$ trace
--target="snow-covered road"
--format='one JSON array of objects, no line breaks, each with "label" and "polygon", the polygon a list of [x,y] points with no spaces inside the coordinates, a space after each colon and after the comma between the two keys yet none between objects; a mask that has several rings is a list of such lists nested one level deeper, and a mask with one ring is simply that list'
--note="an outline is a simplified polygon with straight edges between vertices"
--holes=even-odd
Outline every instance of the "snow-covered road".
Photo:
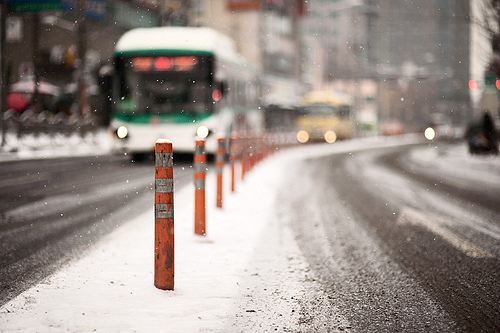
[{"label": "snow-covered road", "polygon": [[[482,197],[466,203],[452,191],[430,187],[418,178],[429,165],[414,170],[412,175],[400,170],[417,157],[421,163],[439,163],[427,157],[429,147],[416,145],[420,138],[408,136],[400,138],[376,138],[347,141],[332,145],[316,145],[294,148],[278,153],[258,166],[242,184],[238,184],[236,194],[225,193],[224,210],[214,209],[214,174],[209,174],[207,184],[207,237],[201,238],[193,235],[193,186],[177,187],[175,198],[176,266],[176,290],[170,293],[153,288],[153,203],[138,216],[105,237],[82,256],[0,308],[0,331],[75,332],[99,331],[144,332],[247,332],[440,331],[466,331],[475,327],[486,331],[498,326],[498,310],[490,306],[498,301],[499,233],[499,211],[482,206]],[[432,175],[447,183],[446,173]],[[457,185],[450,181],[447,190]]]}]

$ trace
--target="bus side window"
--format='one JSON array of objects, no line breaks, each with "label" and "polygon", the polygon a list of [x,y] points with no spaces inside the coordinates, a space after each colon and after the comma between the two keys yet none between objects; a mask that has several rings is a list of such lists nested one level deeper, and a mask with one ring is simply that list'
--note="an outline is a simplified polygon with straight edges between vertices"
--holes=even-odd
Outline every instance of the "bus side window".
[{"label": "bus side window", "polygon": [[240,103],[241,107],[245,108],[246,106],[246,82],[244,81],[240,81]]},{"label": "bus side window", "polygon": [[229,97],[228,101],[229,101],[230,106],[233,107],[235,103],[236,98],[235,97],[236,90],[235,87],[235,83],[234,79],[231,78],[228,82],[229,82],[229,88],[228,86],[229,92],[228,97]]},{"label": "bus side window", "polygon": [[244,84],[242,81],[238,81],[237,84],[238,90],[237,88],[238,93],[238,97],[237,104],[240,108],[241,107],[244,105]]},{"label": "bus side window", "polygon": [[248,107],[252,107],[253,106],[253,102],[254,98],[253,95],[254,85],[252,80],[249,80],[247,84],[247,101]]},{"label": "bus side window", "polygon": [[130,92],[127,84],[127,80],[125,76],[128,67],[124,59],[116,59],[117,63],[118,73],[116,82],[119,94],[118,98],[123,100],[129,96]]}]

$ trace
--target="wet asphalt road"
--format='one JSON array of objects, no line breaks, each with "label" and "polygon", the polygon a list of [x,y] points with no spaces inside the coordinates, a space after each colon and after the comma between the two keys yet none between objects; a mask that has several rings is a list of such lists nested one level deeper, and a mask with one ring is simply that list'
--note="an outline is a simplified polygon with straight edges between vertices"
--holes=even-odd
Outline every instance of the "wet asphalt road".
[{"label": "wet asphalt road", "polygon": [[[153,195],[154,165],[151,160],[133,164],[125,156],[106,156],[3,162],[0,166],[0,305],[55,271],[70,260],[79,256],[97,240],[123,223],[153,206]],[[191,171],[183,166],[187,165],[186,158],[181,158],[174,170],[176,177],[175,184],[177,188],[190,181]]]},{"label": "wet asphalt road", "polygon": [[[408,153],[417,146],[404,146],[396,148],[382,148],[310,159],[294,167],[290,172],[291,185],[282,191],[278,201],[283,203],[282,211],[290,211],[292,218],[289,222],[301,251],[325,290],[331,305],[336,307],[349,323],[340,327],[338,318],[332,317],[317,330],[334,332],[343,331],[374,332],[500,332],[500,191],[497,186],[465,182],[420,168],[408,161]],[[304,315],[304,321],[312,320],[326,312],[325,307],[318,307],[315,311],[307,310]]]}]

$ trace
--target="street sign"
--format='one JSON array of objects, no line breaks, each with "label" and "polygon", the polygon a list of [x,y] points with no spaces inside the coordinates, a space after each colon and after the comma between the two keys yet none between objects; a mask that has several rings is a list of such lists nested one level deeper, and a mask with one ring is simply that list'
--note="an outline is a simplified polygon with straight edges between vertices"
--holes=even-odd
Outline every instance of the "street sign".
[{"label": "street sign", "polygon": [[61,10],[62,8],[61,0],[7,0],[9,11],[16,12],[33,12],[50,11],[54,11]]},{"label": "street sign", "polygon": [[[96,21],[103,21],[106,17],[106,0],[86,0],[85,3],[85,16],[92,19]],[[62,9],[66,11],[74,11],[77,5],[77,0],[60,0],[62,5]]]},{"label": "street sign", "polygon": [[486,86],[491,87],[495,87],[497,79],[495,73],[490,72],[486,72],[484,77],[485,83]]}]

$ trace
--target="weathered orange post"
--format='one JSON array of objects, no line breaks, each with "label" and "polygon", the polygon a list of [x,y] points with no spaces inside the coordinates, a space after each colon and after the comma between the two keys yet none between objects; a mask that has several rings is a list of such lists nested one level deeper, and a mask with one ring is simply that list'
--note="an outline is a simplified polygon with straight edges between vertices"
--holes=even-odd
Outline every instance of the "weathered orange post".
[{"label": "weathered orange post", "polygon": [[154,284],[156,288],[167,290],[174,290],[174,204],[173,181],[173,152],[172,143],[167,140],[159,139],[155,145],[155,228],[154,271]]},{"label": "weathered orange post", "polygon": [[222,208],[223,204],[223,172],[225,161],[225,138],[220,136],[217,140],[216,163],[217,184],[216,189],[216,208]]},{"label": "weathered orange post", "polygon": [[205,190],[206,166],[205,141],[201,139],[197,139],[195,143],[194,166],[195,171],[194,175],[195,195],[194,230],[197,235],[206,235],[206,219]]},{"label": "weathered orange post", "polygon": [[255,164],[256,150],[255,136],[253,135],[252,135],[249,140],[249,150],[248,165],[247,172],[248,172],[252,171]]},{"label": "weathered orange post", "polygon": [[235,133],[231,135],[230,152],[230,158],[231,178],[231,192],[235,193],[235,183],[236,179],[235,175],[236,169],[235,171],[235,166],[237,158],[237,148],[238,150],[237,141],[238,139]]},{"label": "weathered orange post", "polygon": [[245,136],[241,139],[240,152],[241,173],[241,180],[243,181],[245,178],[246,174],[248,170],[248,155],[249,149],[248,144],[248,140],[247,136]]}]

